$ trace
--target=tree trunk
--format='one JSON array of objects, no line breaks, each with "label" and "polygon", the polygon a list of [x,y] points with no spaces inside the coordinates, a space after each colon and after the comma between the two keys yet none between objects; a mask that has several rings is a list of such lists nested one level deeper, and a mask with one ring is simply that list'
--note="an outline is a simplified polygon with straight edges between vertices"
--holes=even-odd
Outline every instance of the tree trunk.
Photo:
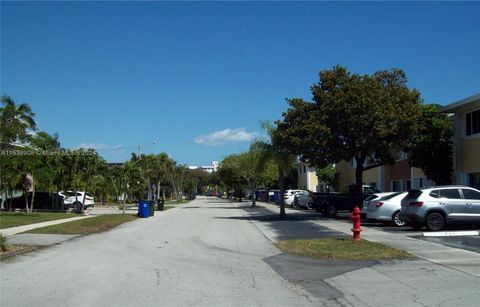
[{"label": "tree trunk", "polygon": [[83,198],[81,206],[81,214],[83,214],[85,201],[87,195],[86,194],[86,187],[84,190]]},{"label": "tree trunk", "polygon": [[252,202],[251,207],[254,208],[256,207],[256,197],[255,193],[256,189],[256,186],[252,186]]},{"label": "tree trunk", "polygon": [[32,198],[30,206],[30,212],[34,212],[33,211],[35,196],[35,184],[34,179],[32,174]]},{"label": "tree trunk", "polygon": [[279,188],[280,192],[279,190],[280,214],[280,218],[286,217],[285,206],[284,197],[285,191],[284,182],[284,178],[283,171],[281,167],[278,167],[278,172]]},{"label": "tree trunk", "polygon": [[28,197],[28,192],[26,192],[25,195],[25,206],[26,212],[29,212]]},{"label": "tree trunk", "polygon": [[126,212],[126,201],[127,195],[128,194],[124,193],[123,202],[122,214],[125,214]]},{"label": "tree trunk", "polygon": [[151,181],[149,176],[147,179],[147,186],[148,194],[147,196],[148,200],[151,200],[152,192]]},{"label": "tree trunk", "polygon": [[363,193],[363,187],[362,189],[363,183],[363,175],[365,158],[358,158],[360,159],[355,158],[356,162],[355,178],[356,180],[355,192],[353,196],[354,206],[359,206],[359,209],[361,206],[362,199]]}]

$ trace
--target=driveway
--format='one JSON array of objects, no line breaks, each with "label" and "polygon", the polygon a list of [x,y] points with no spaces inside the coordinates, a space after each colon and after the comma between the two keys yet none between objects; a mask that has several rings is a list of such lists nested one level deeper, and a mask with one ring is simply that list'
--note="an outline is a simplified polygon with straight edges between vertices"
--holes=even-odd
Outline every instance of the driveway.
[{"label": "driveway", "polygon": [[219,306],[299,306],[320,305],[320,301],[300,286],[290,283],[279,275],[263,259],[279,254],[278,249],[247,219],[227,219],[232,216],[245,216],[249,213],[235,204],[221,203],[213,199],[199,199],[181,207],[165,211],[155,217],[133,221],[108,232],[77,238],[49,248],[8,259],[1,263],[1,306]]}]

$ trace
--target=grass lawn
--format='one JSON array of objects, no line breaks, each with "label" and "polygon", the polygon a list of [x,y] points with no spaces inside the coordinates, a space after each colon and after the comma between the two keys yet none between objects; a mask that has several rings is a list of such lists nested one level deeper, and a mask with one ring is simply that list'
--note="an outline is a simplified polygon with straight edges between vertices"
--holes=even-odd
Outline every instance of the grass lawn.
[{"label": "grass lawn", "polygon": [[0,212],[0,229],[8,228],[42,222],[53,220],[63,219],[67,218],[76,217],[77,215],[63,213],[61,212],[47,212],[37,213],[15,212]]},{"label": "grass lawn", "polygon": [[83,235],[95,233],[105,231],[115,227],[126,222],[134,220],[138,218],[136,215],[128,214],[108,214],[95,217],[80,220],[41,228],[34,229],[24,233],[58,234],[74,235],[76,234]]},{"label": "grass lawn", "polygon": [[350,238],[322,238],[318,239],[288,240],[278,241],[277,245],[283,252],[298,255],[319,258],[353,260],[380,260],[403,259],[411,259],[416,258],[412,254],[386,246],[382,244],[364,240],[356,241]]}]

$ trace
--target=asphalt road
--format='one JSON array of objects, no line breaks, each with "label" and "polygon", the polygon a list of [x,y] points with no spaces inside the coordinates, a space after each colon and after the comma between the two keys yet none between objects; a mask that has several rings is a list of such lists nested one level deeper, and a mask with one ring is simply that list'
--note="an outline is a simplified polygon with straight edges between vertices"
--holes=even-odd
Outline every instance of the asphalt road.
[{"label": "asphalt road", "polygon": [[78,238],[38,251],[8,259],[1,263],[1,306],[218,306],[300,306],[319,305],[320,301],[300,286],[289,282],[276,273],[264,259],[279,254],[278,249],[247,219],[230,219],[231,216],[246,216],[248,211],[229,204],[220,205],[216,200],[200,199],[176,209],[168,210],[157,216],[128,223],[108,232]]}]

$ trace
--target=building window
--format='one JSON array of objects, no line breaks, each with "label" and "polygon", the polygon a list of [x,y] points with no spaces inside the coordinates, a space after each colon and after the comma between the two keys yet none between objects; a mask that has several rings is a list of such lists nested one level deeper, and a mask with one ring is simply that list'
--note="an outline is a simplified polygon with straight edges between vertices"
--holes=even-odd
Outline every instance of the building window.
[{"label": "building window", "polygon": [[477,110],[472,112],[466,113],[466,136],[468,136],[480,133],[480,110]]},{"label": "building window", "polygon": [[304,165],[303,168],[303,173],[306,173],[306,165]]},{"label": "building window", "polygon": [[391,191],[394,192],[401,192],[403,191],[403,187],[402,182],[401,180],[394,180],[392,181],[391,182]]},{"label": "building window", "polygon": [[475,188],[480,189],[480,173],[470,173],[469,176],[469,186]]}]

